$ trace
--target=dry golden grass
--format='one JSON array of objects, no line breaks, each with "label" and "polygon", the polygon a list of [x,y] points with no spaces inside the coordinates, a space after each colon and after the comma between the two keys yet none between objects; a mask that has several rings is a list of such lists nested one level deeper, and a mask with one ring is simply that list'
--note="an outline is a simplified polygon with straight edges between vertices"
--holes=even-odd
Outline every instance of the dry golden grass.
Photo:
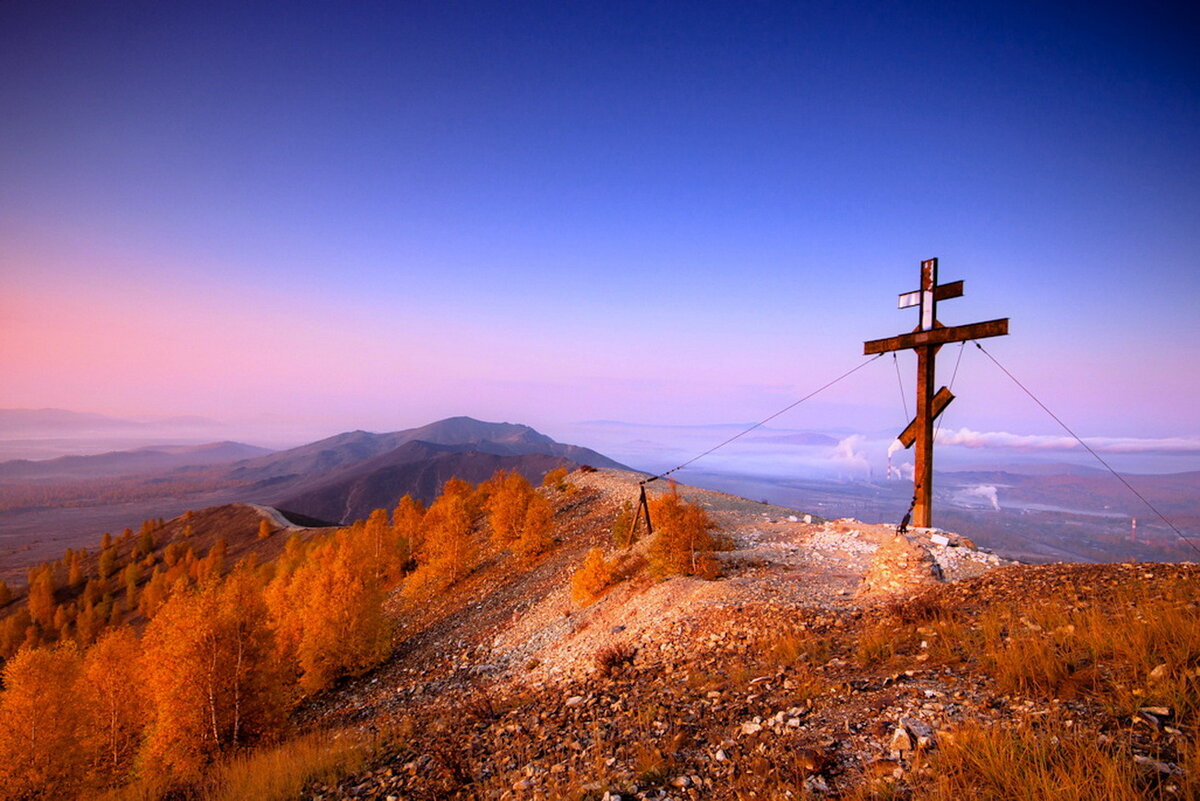
[{"label": "dry golden grass", "polygon": [[[1195,745],[1200,713],[1200,586],[1194,579],[1152,583],[1129,582],[1104,591],[1069,586],[1031,598],[994,599],[970,610],[952,610],[931,594],[893,603],[882,617],[865,621],[853,634],[853,660],[862,667],[908,668],[917,665],[971,665],[990,678],[1000,692],[1035,699],[1078,699],[1091,704],[1109,722],[1087,726],[1052,723],[1039,727],[1023,723],[993,727],[965,727],[930,755],[929,772],[915,783],[866,780],[845,797],[856,799],[1057,799],[1073,801],[1175,798],[1200,799],[1200,749]],[[1136,762],[1129,744],[1118,746],[1101,732],[1129,732],[1130,719],[1144,707],[1167,707],[1169,725],[1184,733],[1162,743],[1161,760],[1183,767],[1185,775],[1165,775]],[[774,656],[778,659],[798,658],[800,642],[779,638]]]},{"label": "dry golden grass", "polygon": [[1177,717],[1192,719],[1200,708],[1200,614],[1197,608],[1198,589],[1193,582],[1177,582],[1155,597],[1148,597],[1136,587],[1123,588],[1102,608],[1063,597],[1043,598],[1034,603],[993,608],[981,615],[973,631],[962,633],[972,642],[982,667],[994,677],[1001,690],[1032,695],[1071,697],[1081,694],[1101,700],[1115,714],[1126,714],[1148,705],[1172,707]]},{"label": "dry golden grass", "polygon": [[916,651],[920,639],[915,627],[902,625],[892,618],[886,616],[884,619],[864,625],[858,634],[853,653],[856,663],[865,668],[889,663],[899,655],[910,654]]},{"label": "dry golden grass", "polygon": [[241,801],[245,799],[268,801],[298,798],[304,786],[313,781],[332,782],[359,769],[368,757],[372,746],[360,736],[350,732],[342,732],[337,735],[314,733],[232,759],[213,772],[208,790],[204,795],[205,801]]},{"label": "dry golden grass", "polygon": [[756,648],[758,652],[767,654],[768,664],[785,667],[800,663],[806,663],[810,665],[819,665],[828,662],[835,652],[835,645],[833,637],[815,635],[804,632],[793,632],[776,634],[760,642]]},{"label": "dry golden grass", "polygon": [[915,797],[932,801],[950,801],[969,797],[975,799],[1025,799],[1031,801],[1127,801],[1162,798],[1196,798],[1196,786],[1184,779],[1161,781],[1137,766],[1127,748],[1101,746],[1093,732],[1078,732],[1061,725],[1040,729],[1024,724],[1008,727],[973,727],[959,730],[953,738],[946,738],[931,760],[932,776],[918,791]]}]

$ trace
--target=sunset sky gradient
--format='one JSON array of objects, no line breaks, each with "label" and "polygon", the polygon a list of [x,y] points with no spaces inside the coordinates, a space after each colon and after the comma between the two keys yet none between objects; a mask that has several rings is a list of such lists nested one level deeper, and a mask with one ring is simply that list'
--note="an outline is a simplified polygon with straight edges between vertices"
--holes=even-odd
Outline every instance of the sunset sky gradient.
[{"label": "sunset sky gradient", "polygon": [[[966,296],[941,306],[946,325],[1011,316],[1011,335],[984,344],[1082,435],[1113,438],[1200,438],[1200,29],[1176,4],[532,3],[8,3],[0,11],[0,407],[57,407],[122,415],[205,415],[243,431],[259,426],[316,436],[348,429],[393,430],[456,414],[527,423],[560,437],[578,422],[603,419],[660,425],[730,423],[760,419],[861,361],[862,342],[911,330],[916,312],[896,310],[896,294],[916,288],[920,259],[939,256],[943,281],[966,280]],[[1063,433],[976,351],[964,354],[946,426],[1021,436]],[[900,430],[904,415],[890,356],[780,422],[797,429]],[[940,380],[948,383],[958,346],[943,349]],[[902,375],[911,396],[914,357],[901,355]]]}]

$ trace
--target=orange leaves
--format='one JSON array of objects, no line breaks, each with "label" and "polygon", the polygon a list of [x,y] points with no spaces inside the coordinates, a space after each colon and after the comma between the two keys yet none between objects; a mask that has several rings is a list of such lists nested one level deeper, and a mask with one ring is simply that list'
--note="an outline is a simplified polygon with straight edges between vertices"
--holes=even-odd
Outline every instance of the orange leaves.
[{"label": "orange leaves", "polygon": [[147,763],[153,770],[183,781],[197,781],[204,767],[221,752],[268,736],[281,726],[286,703],[267,612],[257,580],[250,571],[238,570],[221,583],[209,583],[194,591],[177,593],[166,602],[146,629],[141,665],[154,715],[145,749]]},{"label": "orange leaves", "polygon": [[540,495],[535,494],[530,497],[523,518],[520,536],[514,546],[515,552],[523,556],[535,556],[548,550],[554,542],[551,534],[554,511],[550,503]]},{"label": "orange leaves", "polygon": [[444,493],[429,507],[424,519],[424,545],[420,570],[425,570],[448,583],[453,583],[464,577],[473,565],[478,547],[472,536],[473,516],[469,494],[457,492]]},{"label": "orange leaves", "polygon": [[572,600],[581,605],[588,605],[595,601],[615,579],[615,565],[605,560],[602,549],[598,547],[594,547],[588,552],[581,567],[572,577]]},{"label": "orange leaves", "polygon": [[4,671],[5,692],[0,697],[0,789],[6,797],[59,797],[72,795],[82,780],[83,759],[75,736],[80,710],[74,687],[80,668],[80,654],[72,642],[52,648],[23,649],[6,664]]},{"label": "orange leaves", "polygon": [[420,501],[415,500],[409,495],[405,495],[399,502],[393,513],[393,528],[396,538],[397,546],[401,551],[402,558],[401,565],[405,566],[411,558],[423,548],[423,522],[425,510]]},{"label": "orange leaves", "polygon": [[[390,625],[383,613],[384,593],[373,557],[376,545],[358,526],[338,533],[310,550],[294,571],[278,573],[266,592],[277,636],[278,652],[296,665],[300,690],[305,694],[321,691],[342,675],[361,673],[385,658],[390,648]],[[293,557],[301,546],[288,544]]]},{"label": "orange leaves", "polygon": [[90,758],[90,773],[100,784],[109,785],[119,783],[130,769],[138,748],[147,711],[138,669],[138,660],[141,650],[136,634],[126,626],[106,633],[84,656],[77,694],[83,714],[81,733],[82,746]]},{"label": "orange leaves", "polygon": [[708,579],[716,578],[720,573],[720,564],[711,554],[722,544],[713,534],[716,528],[704,508],[681,499],[673,485],[671,492],[651,502],[651,517],[656,533],[648,553],[651,571],[659,575],[695,575]]},{"label": "orange leaves", "polygon": [[490,493],[485,505],[494,541],[501,546],[509,545],[520,537],[524,522],[526,508],[534,492],[528,481],[518,473],[511,473],[500,470],[483,486]]},{"label": "orange leaves", "polygon": [[485,505],[493,540],[498,546],[511,546],[516,553],[523,556],[532,556],[544,552],[552,545],[551,529],[553,517],[553,508],[545,498],[535,492],[527,480],[518,473],[510,473],[500,470],[480,489],[488,490],[488,499]]},{"label": "orange leaves", "polygon": [[566,479],[568,472],[566,468],[561,466],[547,472],[543,478],[541,487],[555,489],[559,491],[565,491],[567,487]]},{"label": "orange leaves", "polygon": [[52,626],[55,611],[54,594],[55,588],[52,570],[47,566],[42,569],[38,570],[30,583],[28,595],[28,608],[32,617],[44,627],[48,628]]}]

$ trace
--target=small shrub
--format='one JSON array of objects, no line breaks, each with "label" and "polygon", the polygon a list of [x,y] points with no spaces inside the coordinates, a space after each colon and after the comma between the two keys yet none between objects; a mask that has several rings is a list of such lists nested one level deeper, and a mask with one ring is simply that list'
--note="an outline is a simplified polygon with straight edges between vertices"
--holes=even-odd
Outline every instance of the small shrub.
[{"label": "small shrub", "polygon": [[604,558],[603,551],[596,546],[589,551],[581,567],[572,577],[572,600],[581,605],[588,605],[595,601],[614,581],[614,565]]},{"label": "small shrub", "polygon": [[668,769],[668,761],[661,749],[647,744],[639,744],[635,753],[634,768],[641,783],[654,786],[661,785],[666,782]]},{"label": "small shrub", "polygon": [[633,544],[634,540],[633,526],[634,522],[634,505],[629,501],[625,501],[612,524],[611,533],[612,543],[619,548],[628,548]]},{"label": "small shrub", "polygon": [[561,492],[565,492],[568,486],[566,479],[568,472],[565,467],[559,467],[547,472],[543,478],[542,487],[554,489]]},{"label": "small shrub", "polygon": [[606,678],[616,673],[623,667],[631,664],[636,654],[636,649],[628,643],[621,643],[612,645],[602,649],[595,654],[594,661],[598,672],[601,676]]},{"label": "small shrub", "polygon": [[702,507],[688,502],[679,496],[674,484],[670,493],[651,503],[651,518],[657,531],[648,553],[652,573],[660,576],[679,575],[693,575],[710,580],[720,576],[720,564],[711,554],[721,544],[713,534],[716,526]]}]

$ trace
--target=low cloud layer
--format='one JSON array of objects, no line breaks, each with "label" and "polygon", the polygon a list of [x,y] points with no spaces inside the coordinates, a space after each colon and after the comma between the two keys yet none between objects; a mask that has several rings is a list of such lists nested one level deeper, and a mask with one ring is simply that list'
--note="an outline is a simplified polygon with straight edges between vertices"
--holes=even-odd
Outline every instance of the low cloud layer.
[{"label": "low cloud layer", "polygon": [[[1010,450],[1031,452],[1040,451],[1082,451],[1080,444],[1071,436],[1021,435],[1004,432],[980,432],[965,428],[938,431],[936,442],[942,445],[956,445],[969,448]],[[1118,438],[1097,437],[1084,439],[1087,445],[1097,452],[1120,454],[1200,454],[1200,440],[1188,438]]]}]

